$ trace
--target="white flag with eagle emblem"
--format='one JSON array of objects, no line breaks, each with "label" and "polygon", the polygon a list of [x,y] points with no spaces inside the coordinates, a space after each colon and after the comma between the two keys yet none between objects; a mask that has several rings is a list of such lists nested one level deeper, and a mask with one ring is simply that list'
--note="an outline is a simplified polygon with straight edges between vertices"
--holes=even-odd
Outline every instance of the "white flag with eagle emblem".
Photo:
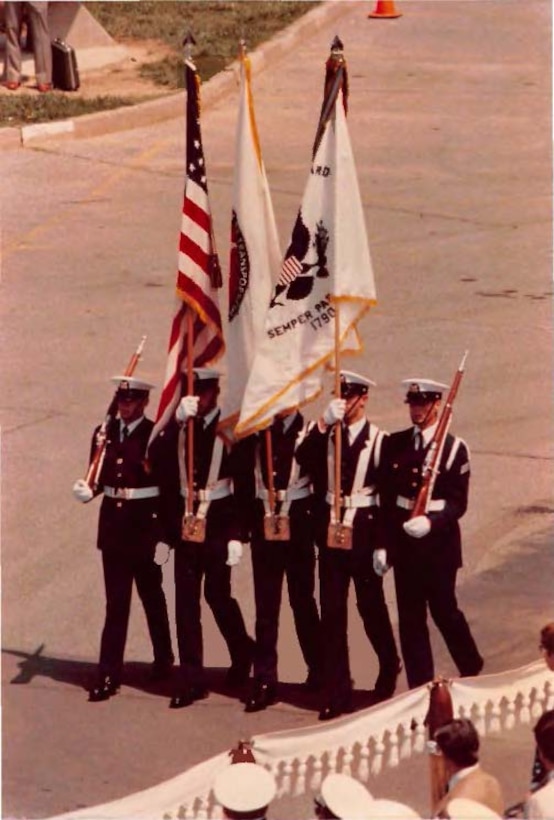
[{"label": "white flag with eagle emblem", "polygon": [[250,61],[246,54],[241,54],[241,78],[239,112],[236,134],[229,282],[229,306],[226,342],[229,377],[222,409],[220,428],[234,427],[237,422],[246,384],[258,346],[264,331],[264,321],[272,290],[279,273],[281,254],[273,209],[262,157],[254,113],[250,79]]},{"label": "white flag with eagle emblem", "polygon": [[325,121],[320,122],[319,141],[315,150],[309,177],[280,275],[272,294],[265,320],[265,330],[250,373],[235,434],[242,437],[267,426],[278,412],[300,406],[314,399],[320,391],[324,367],[333,365],[335,350],[335,304],[340,303],[340,327],[338,337],[341,352],[361,352],[362,344],[355,327],[376,300],[375,285],[363,210],[342,97],[335,89],[334,103]]}]

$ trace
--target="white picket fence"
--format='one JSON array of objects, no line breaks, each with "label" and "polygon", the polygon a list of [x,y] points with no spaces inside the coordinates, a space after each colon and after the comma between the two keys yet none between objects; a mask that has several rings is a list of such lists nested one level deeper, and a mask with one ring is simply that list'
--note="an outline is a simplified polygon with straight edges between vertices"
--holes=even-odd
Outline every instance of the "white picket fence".
[{"label": "white picket fence", "polygon": [[[278,787],[278,797],[297,796],[316,790],[326,774],[336,771],[354,775],[363,781],[426,749],[426,732],[424,721],[429,705],[429,686],[422,686],[381,704],[331,722],[305,728],[254,736],[251,741],[256,761],[265,766],[274,774]],[[554,708],[554,678],[541,660],[520,668],[502,673],[452,681],[450,688],[455,717],[468,717],[473,721],[481,736],[507,731],[519,725],[531,725],[543,711]],[[113,802],[56,816],[50,820],[182,820],[221,818],[221,809],[214,797],[212,786],[216,773],[232,763],[227,750],[156,786]]]}]

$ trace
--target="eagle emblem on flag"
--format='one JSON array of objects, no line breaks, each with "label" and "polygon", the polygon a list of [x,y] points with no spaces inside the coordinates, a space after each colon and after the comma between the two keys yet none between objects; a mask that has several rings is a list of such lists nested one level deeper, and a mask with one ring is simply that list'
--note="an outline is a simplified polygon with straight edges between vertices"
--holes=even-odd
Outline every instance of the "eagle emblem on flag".
[{"label": "eagle emblem on flag", "polygon": [[330,275],[327,266],[327,248],[329,241],[329,232],[322,220],[318,221],[313,236],[303,221],[301,209],[297,217],[292,233],[291,242],[287,250],[281,269],[280,275],[270,303],[270,308],[284,304],[279,298],[296,301],[306,298],[312,291],[314,284],[314,278],[326,278]]}]

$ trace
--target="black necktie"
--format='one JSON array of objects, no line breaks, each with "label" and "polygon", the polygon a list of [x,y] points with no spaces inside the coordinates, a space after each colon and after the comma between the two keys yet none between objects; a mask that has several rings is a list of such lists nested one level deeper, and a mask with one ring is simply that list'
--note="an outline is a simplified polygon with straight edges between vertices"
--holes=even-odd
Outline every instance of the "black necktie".
[{"label": "black necktie", "polygon": [[422,434],[418,431],[416,431],[414,437],[414,448],[417,452],[418,451],[423,448],[423,441]]},{"label": "black necktie", "polygon": [[127,426],[125,424],[122,429],[122,441],[126,441],[128,437],[129,433],[129,430]]}]

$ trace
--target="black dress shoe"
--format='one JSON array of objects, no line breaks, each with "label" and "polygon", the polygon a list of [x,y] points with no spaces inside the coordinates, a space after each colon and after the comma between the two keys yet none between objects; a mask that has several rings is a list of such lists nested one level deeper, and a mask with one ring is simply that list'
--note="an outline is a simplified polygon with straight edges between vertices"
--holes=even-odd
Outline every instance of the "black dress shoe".
[{"label": "black dress shoe", "polygon": [[119,690],[119,684],[115,679],[108,675],[107,675],[100,678],[96,684],[89,690],[89,702],[99,702],[108,700],[112,696],[116,694]]},{"label": "black dress shoe", "polygon": [[225,682],[228,687],[239,687],[244,686],[248,682],[253,661],[255,644],[253,640],[249,638],[249,643],[242,656],[234,660],[232,664],[226,672]]},{"label": "black dress shoe", "polygon": [[202,686],[192,686],[175,696],[171,698],[169,708],[174,709],[179,709],[187,707],[193,704],[195,701],[207,698],[209,694],[208,690]]},{"label": "black dress shoe", "polygon": [[276,688],[274,684],[266,684],[257,682],[251,694],[246,702],[245,712],[257,712],[265,709],[276,701]]},{"label": "black dress shoe", "polygon": [[333,719],[342,715],[351,713],[353,710],[351,695],[345,695],[345,696],[338,698],[332,700],[323,707],[318,716],[319,721],[327,721]]}]

